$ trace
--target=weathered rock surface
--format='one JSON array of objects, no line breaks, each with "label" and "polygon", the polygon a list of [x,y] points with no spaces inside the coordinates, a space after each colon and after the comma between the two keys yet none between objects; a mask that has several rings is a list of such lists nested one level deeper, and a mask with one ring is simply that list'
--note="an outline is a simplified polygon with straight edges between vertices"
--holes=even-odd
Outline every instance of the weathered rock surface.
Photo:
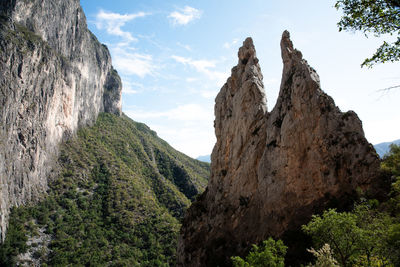
[{"label": "weathered rock surface", "polygon": [[251,38],[246,39],[238,54],[239,60],[238,65],[232,69],[232,74],[215,99],[215,130],[217,141],[212,154],[212,169],[211,176],[207,189],[189,209],[183,222],[178,250],[178,266],[221,266],[230,265],[230,256],[244,254],[251,244],[259,242],[270,236],[279,237],[287,230],[294,229],[307,221],[313,213],[327,207],[328,203],[334,200],[342,200],[354,196],[357,188],[368,189],[379,168],[379,160],[373,148],[365,139],[361,122],[353,111],[342,113],[331,98],[321,90],[319,77],[303,58],[301,52],[294,49],[287,30],[282,35],[281,47],[283,63],[283,72],[279,97],[272,112],[267,111],[261,72]]},{"label": "weathered rock surface", "polygon": [[38,0],[34,1],[18,0],[8,0],[0,2],[0,147],[0,234],[4,238],[8,215],[10,207],[34,200],[47,189],[47,178],[51,170],[52,162],[57,152],[57,145],[64,139],[72,135],[80,126],[89,125],[97,118],[98,113],[103,111],[121,114],[121,83],[118,75],[112,67],[108,49],[99,43],[94,35],[88,30],[85,17],[78,0]]}]

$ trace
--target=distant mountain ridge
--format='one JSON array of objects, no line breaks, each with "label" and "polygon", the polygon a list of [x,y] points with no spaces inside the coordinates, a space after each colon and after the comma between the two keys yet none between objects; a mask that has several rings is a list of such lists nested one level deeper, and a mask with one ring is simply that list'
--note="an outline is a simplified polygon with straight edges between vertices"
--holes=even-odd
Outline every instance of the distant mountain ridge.
[{"label": "distant mountain ridge", "polygon": [[[387,153],[390,151],[390,145],[393,143],[399,145],[400,145],[400,139],[389,142],[384,142],[373,145],[376,151],[381,158]],[[211,163],[211,155],[203,155],[205,156],[200,156],[195,159],[205,162]]]},{"label": "distant mountain ridge", "polygon": [[200,156],[196,158],[197,160],[205,162],[211,163],[211,155],[203,155],[205,156]]},{"label": "distant mountain ridge", "polygon": [[395,140],[390,142],[384,142],[377,144],[374,145],[374,147],[376,151],[381,158],[387,153],[390,151],[390,145],[393,144],[400,145],[400,139]]}]

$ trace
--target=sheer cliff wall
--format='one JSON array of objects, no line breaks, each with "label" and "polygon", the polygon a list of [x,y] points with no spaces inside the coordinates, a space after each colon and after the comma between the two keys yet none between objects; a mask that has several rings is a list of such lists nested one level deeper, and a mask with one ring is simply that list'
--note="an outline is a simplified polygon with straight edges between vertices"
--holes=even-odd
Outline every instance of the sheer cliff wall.
[{"label": "sheer cliff wall", "polygon": [[58,144],[73,134],[79,127],[93,124],[99,112],[108,112],[121,115],[121,81],[116,71],[112,68],[110,55],[108,49],[98,41],[94,35],[88,30],[85,16],[78,0],[5,0],[0,3],[0,150],[0,232],[4,239],[9,211],[12,206],[20,205],[39,198],[42,193],[46,191],[48,178],[51,174],[53,160],[57,153]]}]

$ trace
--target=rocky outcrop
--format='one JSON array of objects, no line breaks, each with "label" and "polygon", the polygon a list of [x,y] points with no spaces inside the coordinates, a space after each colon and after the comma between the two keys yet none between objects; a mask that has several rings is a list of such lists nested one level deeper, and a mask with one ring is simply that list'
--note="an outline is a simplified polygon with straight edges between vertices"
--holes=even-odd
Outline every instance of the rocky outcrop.
[{"label": "rocky outcrop", "polygon": [[121,114],[121,82],[117,73],[112,67],[108,49],[99,43],[96,38],[87,28],[85,17],[78,0],[44,0],[38,1],[10,0],[0,2],[0,147],[0,225],[1,235],[4,239],[7,219],[10,208],[38,198],[47,189],[47,181],[60,141],[70,136],[81,126],[90,125],[97,117],[98,113],[103,111]]},{"label": "rocky outcrop", "polygon": [[251,244],[260,242],[270,236],[279,238],[287,230],[295,229],[308,220],[312,214],[326,207],[335,200],[343,201],[353,197],[357,188],[367,190],[378,172],[379,160],[373,148],[365,139],[361,122],[353,111],[342,113],[331,98],[321,90],[319,77],[303,58],[301,52],[293,48],[289,33],[285,31],[282,36],[281,45],[283,64],[283,72],[279,97],[272,112],[267,112],[265,96],[260,68],[253,43],[250,38],[246,39],[238,53],[239,59],[238,65],[232,69],[232,74],[217,96],[215,102],[215,130],[217,141],[212,154],[211,176],[207,189],[190,208],[187,213],[182,226],[178,250],[178,266],[221,266],[230,265],[230,255],[244,255]]}]

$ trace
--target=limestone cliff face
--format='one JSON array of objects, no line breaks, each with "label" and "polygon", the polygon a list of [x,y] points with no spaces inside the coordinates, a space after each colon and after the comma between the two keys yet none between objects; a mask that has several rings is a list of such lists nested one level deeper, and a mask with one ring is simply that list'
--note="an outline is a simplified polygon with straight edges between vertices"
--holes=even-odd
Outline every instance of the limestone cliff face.
[{"label": "limestone cliff face", "polygon": [[335,105],[333,100],[321,90],[319,77],[303,58],[301,52],[293,48],[289,33],[285,31],[282,36],[281,47],[284,66],[279,97],[272,112],[267,112],[261,73],[252,40],[248,37],[240,49],[238,65],[232,69],[232,74],[215,99],[215,130],[217,141],[212,154],[211,176],[207,189],[189,209],[183,222],[178,250],[178,261],[180,266],[218,266],[230,265],[229,257],[233,255],[242,255],[251,244],[259,242],[270,236],[279,237],[287,230],[294,229],[307,221],[313,213],[322,209],[332,200],[342,200],[355,195],[356,188],[368,189],[379,168],[379,160],[375,152],[364,136],[361,122],[353,111],[343,113]]},{"label": "limestone cliff face", "polygon": [[78,127],[91,124],[96,118],[99,112],[105,111],[117,114],[121,114],[121,81],[116,71],[112,68],[110,54],[106,47],[100,44],[92,33],[88,30],[85,16],[80,6],[79,0],[9,0],[0,2],[0,147],[0,228],[3,239],[10,207],[34,200],[47,189],[47,178],[50,173],[53,159],[57,152],[57,145],[76,131]]}]

